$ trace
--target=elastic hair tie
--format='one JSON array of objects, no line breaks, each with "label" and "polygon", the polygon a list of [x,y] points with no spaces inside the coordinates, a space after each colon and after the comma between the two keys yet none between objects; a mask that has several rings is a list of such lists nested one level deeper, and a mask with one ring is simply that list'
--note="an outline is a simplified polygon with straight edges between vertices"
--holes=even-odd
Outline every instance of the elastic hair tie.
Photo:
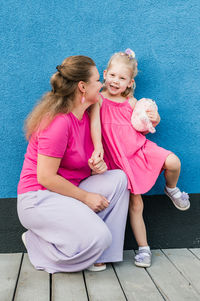
[{"label": "elastic hair tie", "polygon": [[69,81],[69,79],[63,75],[60,69],[64,68],[63,67],[62,65],[57,65],[56,68],[59,73],[65,80]]},{"label": "elastic hair tie", "polygon": [[60,71],[60,65],[57,65],[56,68],[59,73]]},{"label": "elastic hair tie", "polygon": [[127,55],[130,60],[135,59],[135,52],[129,48],[127,48],[124,53]]}]

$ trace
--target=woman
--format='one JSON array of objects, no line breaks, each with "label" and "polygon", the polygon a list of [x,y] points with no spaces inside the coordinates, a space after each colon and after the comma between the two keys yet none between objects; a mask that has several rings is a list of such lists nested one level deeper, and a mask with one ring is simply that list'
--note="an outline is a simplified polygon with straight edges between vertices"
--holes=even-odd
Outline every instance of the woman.
[{"label": "woman", "polygon": [[106,268],[105,262],[113,262],[122,260],[124,234],[128,206],[129,194],[127,187],[127,182],[125,174],[119,170],[106,171],[107,167],[104,161],[100,159],[94,165],[90,158],[93,151],[93,145],[90,135],[89,118],[87,108],[98,101],[98,95],[101,85],[98,71],[93,60],[85,56],[72,56],[65,59],[61,65],[56,67],[58,71],[51,77],[52,91],[45,94],[41,101],[34,109],[27,119],[26,124],[26,135],[29,142],[18,187],[18,215],[23,226],[29,230],[23,234],[23,241],[27,249],[30,260],[36,269],[41,269],[50,273],[79,271],[86,268],[96,271],[102,270]]}]

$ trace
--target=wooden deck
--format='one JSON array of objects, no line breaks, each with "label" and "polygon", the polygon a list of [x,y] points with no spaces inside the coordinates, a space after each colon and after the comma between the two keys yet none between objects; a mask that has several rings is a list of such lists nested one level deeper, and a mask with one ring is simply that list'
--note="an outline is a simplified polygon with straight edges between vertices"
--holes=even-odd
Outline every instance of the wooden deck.
[{"label": "wooden deck", "polygon": [[42,271],[36,271],[30,263],[26,253],[6,254],[0,254],[0,301],[85,301],[123,301],[127,300],[132,301],[144,301],[148,300],[155,301],[165,300],[176,301],[200,301],[200,249],[163,249],[159,250],[153,250],[153,264],[149,269],[138,268],[133,265],[133,251],[124,251],[124,261],[120,263],[109,264],[107,270],[100,272],[93,272],[85,271],[77,273],[59,273],[52,275]]}]

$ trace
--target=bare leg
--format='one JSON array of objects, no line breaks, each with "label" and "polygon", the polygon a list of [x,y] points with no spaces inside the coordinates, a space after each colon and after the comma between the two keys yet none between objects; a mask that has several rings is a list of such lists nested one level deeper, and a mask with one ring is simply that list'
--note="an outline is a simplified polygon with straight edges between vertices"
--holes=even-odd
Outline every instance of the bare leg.
[{"label": "bare leg", "polygon": [[131,225],[134,235],[139,247],[149,246],[148,245],[147,240],[146,229],[143,218],[143,207],[144,209],[143,201],[141,195],[137,195],[131,194],[130,199],[129,211],[130,217],[130,221]]},{"label": "bare leg", "polygon": [[163,167],[165,170],[165,175],[166,183],[165,192],[167,195],[172,201],[176,208],[183,211],[189,209],[190,207],[189,197],[187,193],[183,192],[182,193],[178,187],[176,187],[180,173],[181,165],[179,158],[175,155],[174,154],[170,154],[167,158]]},{"label": "bare leg", "polygon": [[179,158],[174,154],[170,154],[167,158],[165,162],[163,167],[165,170],[164,174],[165,176],[166,182],[166,186],[170,188],[172,188],[176,187],[180,173],[181,165]]}]

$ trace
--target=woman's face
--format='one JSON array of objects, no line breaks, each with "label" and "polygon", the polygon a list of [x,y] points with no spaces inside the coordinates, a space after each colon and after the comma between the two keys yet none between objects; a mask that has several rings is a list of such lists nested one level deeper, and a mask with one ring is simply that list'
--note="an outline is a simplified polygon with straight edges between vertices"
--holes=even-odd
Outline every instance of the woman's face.
[{"label": "woman's face", "polygon": [[102,87],[102,83],[100,81],[100,76],[98,71],[96,67],[97,66],[93,66],[92,68],[91,66],[91,76],[89,80],[86,84],[86,92],[85,96],[86,100],[92,103],[94,103],[98,102],[99,96],[99,92]]}]

